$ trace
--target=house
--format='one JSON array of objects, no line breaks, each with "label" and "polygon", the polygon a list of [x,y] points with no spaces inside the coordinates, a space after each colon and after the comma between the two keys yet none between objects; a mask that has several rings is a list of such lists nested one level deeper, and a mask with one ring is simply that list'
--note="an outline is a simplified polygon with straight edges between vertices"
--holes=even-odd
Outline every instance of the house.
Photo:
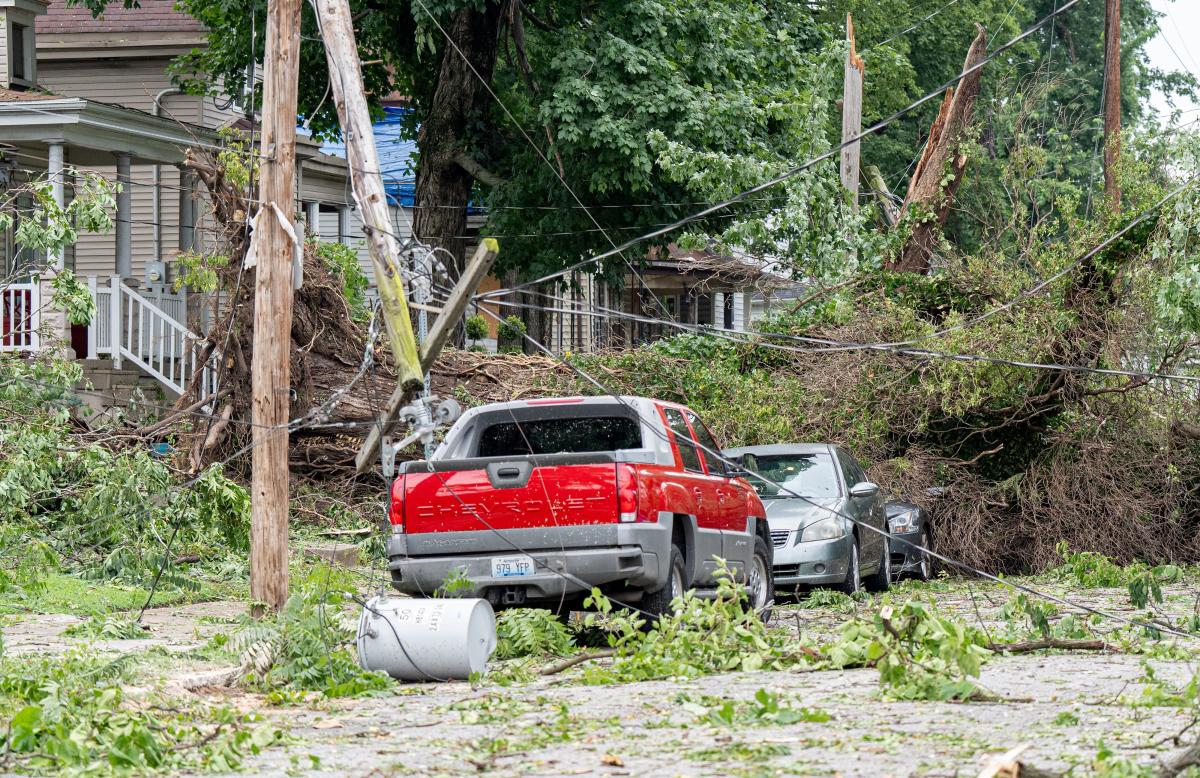
[{"label": "house", "polygon": [[[70,268],[93,289],[99,311],[91,325],[68,328],[63,320],[43,322],[40,302],[47,297],[46,281],[29,274],[28,258],[9,233],[4,239],[3,278],[13,279],[0,294],[0,350],[26,352],[38,349],[43,323],[65,338],[102,388],[108,372],[134,370],[153,379],[168,398],[181,391],[196,366],[190,362],[198,322],[189,320],[187,293],[173,290],[176,259],[181,252],[202,251],[211,242],[211,227],[197,182],[181,165],[188,147],[221,147],[220,128],[250,126],[235,97],[215,98],[184,94],[172,83],[167,69],[173,58],[205,43],[199,22],[174,9],[172,0],[142,0],[140,8],[124,9],[115,4],[99,19],[63,0],[0,0],[0,147],[9,177],[49,177],[58,203],[70,199],[72,170],[90,170],[122,183],[112,235],[85,234],[60,256],[46,258],[52,266]],[[304,137],[297,146],[297,213],[303,214],[310,234],[352,245],[361,252],[364,268],[370,267],[349,191],[346,160],[323,152],[317,143]]]}]

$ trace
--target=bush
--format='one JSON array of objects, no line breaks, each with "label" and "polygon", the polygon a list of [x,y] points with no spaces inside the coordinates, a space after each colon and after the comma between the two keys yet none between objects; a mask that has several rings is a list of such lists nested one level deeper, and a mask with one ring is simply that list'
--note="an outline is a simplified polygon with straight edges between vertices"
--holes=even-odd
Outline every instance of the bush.
[{"label": "bush", "polygon": [[465,321],[465,334],[470,340],[475,341],[487,337],[488,333],[488,324],[486,319],[482,315],[476,314],[468,317]]},{"label": "bush", "polygon": [[508,353],[522,350],[524,337],[527,332],[526,324],[518,316],[510,315],[498,324],[498,350],[504,353]]}]

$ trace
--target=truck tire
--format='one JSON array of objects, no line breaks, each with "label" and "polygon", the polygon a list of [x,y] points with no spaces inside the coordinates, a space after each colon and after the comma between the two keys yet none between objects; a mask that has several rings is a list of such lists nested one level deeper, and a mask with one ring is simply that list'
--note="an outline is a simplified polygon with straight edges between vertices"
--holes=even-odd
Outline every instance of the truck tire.
[{"label": "truck tire", "polygon": [[747,576],[748,597],[746,603],[747,608],[758,613],[764,624],[769,623],[772,611],[771,607],[774,597],[774,583],[771,560],[771,552],[763,538],[756,534],[753,554]]},{"label": "truck tire", "polygon": [[877,571],[863,581],[865,588],[871,592],[886,592],[890,586],[891,578],[890,538],[884,535],[882,552]]},{"label": "truck tire", "polygon": [[832,587],[838,591],[848,595],[853,595],[861,589],[859,550],[857,539],[853,537],[851,539],[851,546],[845,581]]},{"label": "truck tire", "polygon": [[681,597],[686,590],[687,584],[683,555],[677,546],[672,545],[670,554],[668,580],[659,590],[644,593],[641,603],[641,608],[649,618],[653,620],[673,612],[672,603],[676,597]]}]

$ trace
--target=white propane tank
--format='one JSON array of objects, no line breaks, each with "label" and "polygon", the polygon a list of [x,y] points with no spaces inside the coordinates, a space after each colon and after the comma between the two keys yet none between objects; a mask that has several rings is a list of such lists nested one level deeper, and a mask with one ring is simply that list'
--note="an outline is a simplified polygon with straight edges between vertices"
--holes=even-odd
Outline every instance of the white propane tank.
[{"label": "white propane tank", "polygon": [[487,662],[496,647],[496,618],[490,603],[483,599],[418,599],[378,596],[366,602],[360,618],[357,635],[358,662],[366,669],[385,672],[392,677],[403,681],[462,680],[486,670]]}]

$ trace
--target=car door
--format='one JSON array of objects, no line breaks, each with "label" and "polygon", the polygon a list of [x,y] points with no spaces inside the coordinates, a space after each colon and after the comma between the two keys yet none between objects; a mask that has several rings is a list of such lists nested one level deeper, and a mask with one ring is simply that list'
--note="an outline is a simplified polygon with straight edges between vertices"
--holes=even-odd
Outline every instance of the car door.
[{"label": "car door", "polygon": [[674,475],[694,497],[696,526],[694,563],[692,573],[693,584],[706,585],[711,583],[716,567],[715,557],[723,556],[723,541],[720,523],[720,503],[713,476],[709,475],[704,466],[702,457],[681,407],[662,405],[661,409],[666,424],[671,431],[678,451],[682,471]]},{"label": "car door", "polygon": [[722,534],[722,556],[733,568],[749,564],[753,555],[753,536],[747,532],[747,496],[748,487],[743,486],[728,475],[726,466],[721,457],[719,446],[711,432],[694,411],[686,410],[685,415],[701,448],[700,452],[716,491],[720,515],[719,524]]},{"label": "car door", "polygon": [[[853,457],[843,450],[838,449],[837,454],[846,488],[848,512],[857,522],[882,530],[885,522],[881,497],[878,491],[874,495],[861,497],[850,496],[850,490],[857,484],[868,480],[865,472]],[[860,557],[864,569],[873,569],[880,557],[883,545],[883,538],[881,534],[861,525],[858,534],[860,541]]]},{"label": "car door", "polygon": [[699,450],[717,498],[719,512],[718,525],[724,531],[734,531],[745,532],[746,526],[745,496],[731,478],[726,475],[726,468],[720,455],[720,449],[712,433],[694,411],[686,410],[685,416],[700,447]]}]

